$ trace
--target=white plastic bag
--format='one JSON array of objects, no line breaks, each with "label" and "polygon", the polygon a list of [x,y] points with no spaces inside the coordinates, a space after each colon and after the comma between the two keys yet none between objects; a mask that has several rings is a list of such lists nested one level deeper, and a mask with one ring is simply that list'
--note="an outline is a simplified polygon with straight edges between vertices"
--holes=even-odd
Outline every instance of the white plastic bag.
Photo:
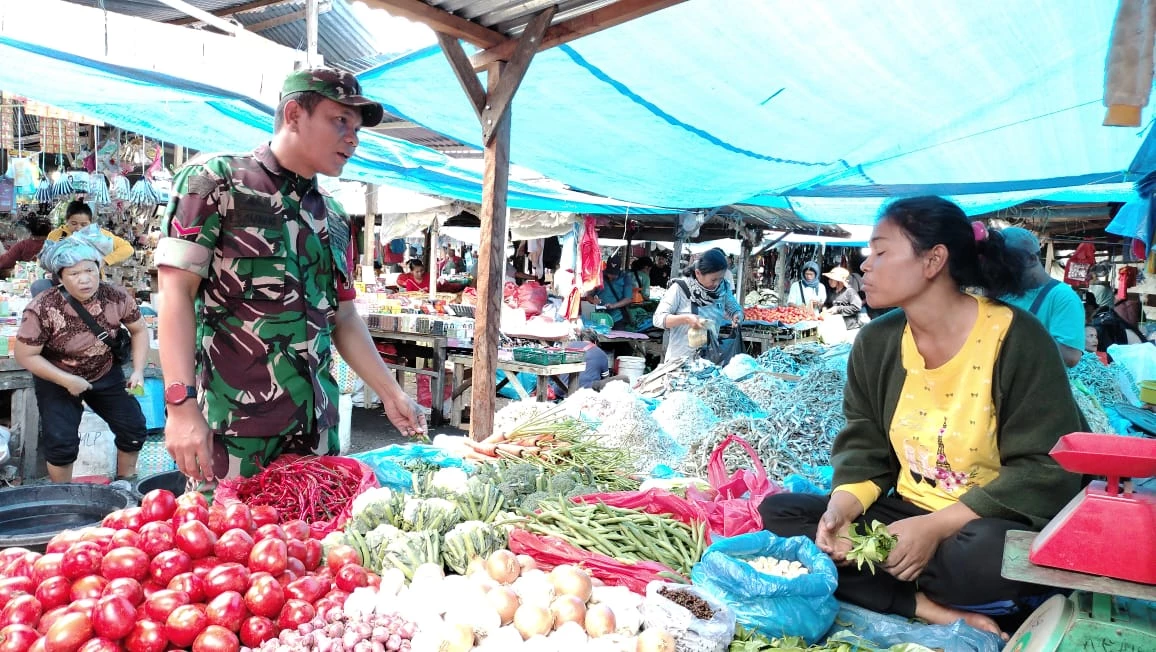
[{"label": "white plastic bag", "polygon": [[824,344],[831,345],[839,344],[845,342],[848,334],[845,321],[841,315],[826,315],[818,327],[819,336]]},{"label": "white plastic bag", "polygon": [[[664,630],[675,639],[677,652],[725,652],[733,639],[736,621],[735,613],[730,607],[695,586],[653,581],[648,584],[642,607],[644,628],[656,628]],[[692,615],[690,611],[659,594],[662,588],[686,592],[703,599],[715,613],[710,620],[701,620]]]},{"label": "white plastic bag", "polygon": [[[1114,364],[1120,364],[1130,372],[1137,383],[1147,380],[1156,380],[1156,346],[1146,342],[1141,344],[1123,345],[1112,345],[1108,347],[1107,352]],[[1137,388],[1131,388],[1134,392]]]},{"label": "white plastic bag", "polygon": [[115,436],[108,425],[100,416],[88,409],[85,409],[78,428],[78,432],[80,443],[78,456],[73,467],[73,476],[77,478],[91,476],[113,477],[117,469],[117,450],[115,444]]}]

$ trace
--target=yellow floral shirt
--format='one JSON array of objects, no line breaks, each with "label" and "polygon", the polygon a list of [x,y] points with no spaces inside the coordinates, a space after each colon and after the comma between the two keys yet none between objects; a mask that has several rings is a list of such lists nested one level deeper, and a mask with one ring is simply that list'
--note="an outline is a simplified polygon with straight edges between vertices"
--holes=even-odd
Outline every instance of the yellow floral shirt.
[{"label": "yellow floral shirt", "polygon": [[[992,397],[992,383],[995,365],[1012,319],[1012,312],[1008,307],[986,298],[976,297],[979,303],[977,320],[962,349],[950,361],[935,369],[927,369],[908,326],[903,331],[901,351],[906,377],[889,430],[889,437],[901,467],[896,489],[902,498],[923,509],[937,511],[956,503],[970,488],[985,485],[998,477],[1001,466],[997,435],[998,421]],[[879,488],[869,481],[837,487],[855,495],[866,508],[878,498]]]}]

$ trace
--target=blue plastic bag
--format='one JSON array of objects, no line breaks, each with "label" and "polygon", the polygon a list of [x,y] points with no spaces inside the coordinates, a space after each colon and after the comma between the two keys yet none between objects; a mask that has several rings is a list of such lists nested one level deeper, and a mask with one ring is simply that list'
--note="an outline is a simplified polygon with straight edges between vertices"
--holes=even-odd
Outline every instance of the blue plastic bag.
[{"label": "blue plastic bag", "polygon": [[874,612],[848,603],[838,603],[839,609],[830,635],[845,631],[849,631],[884,648],[906,643],[913,643],[946,652],[999,652],[1003,646],[1002,640],[995,634],[974,629],[961,620],[951,625],[930,625],[913,622],[899,616]]},{"label": "blue plastic bag", "polygon": [[412,474],[405,468],[404,463],[420,462],[440,467],[457,467],[467,471],[472,471],[472,465],[465,461],[448,453],[444,450],[431,445],[415,444],[400,445],[396,444],[362,453],[349,455],[372,468],[381,486],[409,492],[413,487]]},{"label": "blue plastic bag", "polygon": [[[691,577],[693,582],[732,606],[741,625],[770,637],[801,636],[811,645],[821,639],[834,623],[839,606],[833,595],[838,585],[837,569],[829,557],[806,537],[780,538],[766,531],[760,531],[717,540],[707,549],[700,562],[693,567]],[[743,559],[760,556],[769,556],[790,561],[800,561],[810,573],[791,579],[760,573]]]}]

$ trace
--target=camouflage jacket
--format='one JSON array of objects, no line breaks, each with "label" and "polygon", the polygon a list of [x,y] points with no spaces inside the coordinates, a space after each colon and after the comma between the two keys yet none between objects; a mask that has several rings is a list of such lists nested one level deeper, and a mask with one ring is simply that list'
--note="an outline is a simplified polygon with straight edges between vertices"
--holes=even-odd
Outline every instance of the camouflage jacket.
[{"label": "camouflage jacket", "polygon": [[355,259],[349,220],[338,203],[318,189],[315,179],[305,179],[281,167],[267,144],[250,155],[206,155],[193,159],[177,174],[163,227],[164,234],[155,253],[156,264],[192,271],[203,278],[196,305],[198,382],[208,425],[215,434],[245,437],[286,437],[288,450],[315,446],[319,435],[338,424],[338,387],[330,371],[332,334],[339,300],[352,299],[351,272]]}]

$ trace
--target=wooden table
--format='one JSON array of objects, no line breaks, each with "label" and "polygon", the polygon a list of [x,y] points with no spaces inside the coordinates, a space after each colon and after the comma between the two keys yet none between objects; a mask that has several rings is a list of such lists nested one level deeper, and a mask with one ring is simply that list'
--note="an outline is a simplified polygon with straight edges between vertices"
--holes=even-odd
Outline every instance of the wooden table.
[{"label": "wooden table", "polygon": [[[578,390],[579,374],[587,368],[585,362],[549,365],[540,365],[508,360],[499,360],[496,365],[499,370],[508,373],[527,373],[535,375],[537,379],[536,385],[537,401],[542,402],[547,401],[547,386],[550,377],[571,376],[566,384],[568,395]],[[449,360],[453,366],[453,376],[452,385],[453,389],[450,419],[450,425],[460,428],[462,423],[461,417],[464,406],[464,392],[471,387],[472,381],[466,378],[466,370],[473,367],[473,357],[464,355],[450,355]]]},{"label": "wooden table", "polygon": [[770,348],[791,346],[792,345],[819,341],[816,329],[809,329],[798,333],[808,333],[803,336],[798,336],[782,339],[771,332],[763,331],[754,331],[743,329],[742,335],[744,350],[751,355],[756,357]]},{"label": "wooden table", "polygon": [[[370,334],[374,340],[392,343],[398,348],[399,354],[405,356],[407,361],[413,360],[413,365],[399,365],[391,363],[385,363],[387,367],[395,371],[398,383],[404,388],[406,372],[429,377],[431,381],[431,412],[430,425],[438,426],[443,424],[444,393],[446,380],[444,368],[446,363],[447,349],[450,345],[450,338],[443,335],[434,335],[375,329],[370,329]],[[431,361],[433,369],[418,368],[415,360],[420,356]]]}]

